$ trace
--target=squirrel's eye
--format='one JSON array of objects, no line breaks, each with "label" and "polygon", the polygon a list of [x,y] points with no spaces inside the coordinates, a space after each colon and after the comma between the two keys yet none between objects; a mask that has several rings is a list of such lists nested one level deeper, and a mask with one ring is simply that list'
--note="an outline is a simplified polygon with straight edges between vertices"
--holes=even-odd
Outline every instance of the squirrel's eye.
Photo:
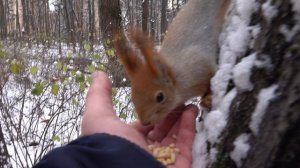
[{"label": "squirrel's eye", "polygon": [[156,97],[156,102],[159,103],[163,102],[165,98],[165,97],[162,91],[158,91],[160,92],[157,92]]}]

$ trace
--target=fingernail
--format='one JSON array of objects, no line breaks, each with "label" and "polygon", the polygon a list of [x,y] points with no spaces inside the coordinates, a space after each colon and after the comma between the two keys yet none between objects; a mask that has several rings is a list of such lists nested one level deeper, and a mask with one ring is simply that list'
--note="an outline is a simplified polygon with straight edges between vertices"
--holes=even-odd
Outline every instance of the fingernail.
[{"label": "fingernail", "polygon": [[192,104],[190,104],[186,106],[186,110],[193,110],[197,112],[199,112],[199,108],[196,106]]}]

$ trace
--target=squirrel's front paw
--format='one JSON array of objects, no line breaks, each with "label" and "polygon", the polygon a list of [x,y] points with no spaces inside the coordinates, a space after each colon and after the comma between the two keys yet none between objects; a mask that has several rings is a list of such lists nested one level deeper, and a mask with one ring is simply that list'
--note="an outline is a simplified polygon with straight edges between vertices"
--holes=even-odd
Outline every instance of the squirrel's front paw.
[{"label": "squirrel's front paw", "polygon": [[202,96],[200,105],[204,108],[207,108],[205,109],[210,110],[212,107],[211,108],[212,104],[212,95],[211,91],[206,94]]}]

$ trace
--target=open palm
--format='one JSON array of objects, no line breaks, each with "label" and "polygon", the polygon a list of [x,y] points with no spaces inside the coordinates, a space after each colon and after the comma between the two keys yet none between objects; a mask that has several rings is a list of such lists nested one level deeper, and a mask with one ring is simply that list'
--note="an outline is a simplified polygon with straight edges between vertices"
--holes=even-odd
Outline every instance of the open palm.
[{"label": "open palm", "polygon": [[138,145],[142,148],[149,152],[148,145],[155,143],[155,144],[165,146],[174,143],[180,152],[177,155],[175,163],[167,167],[176,167],[184,168],[191,167],[192,159],[191,151],[195,134],[195,119],[198,111],[196,107],[191,105],[179,107],[173,112],[167,118],[153,126],[143,126],[137,121],[130,124],[127,124],[121,121],[116,115],[113,109],[111,94],[111,82],[103,72],[95,72],[93,75],[93,82],[87,94],[86,107],[82,123],[82,135],[88,135],[96,133],[106,133],[122,137]]}]

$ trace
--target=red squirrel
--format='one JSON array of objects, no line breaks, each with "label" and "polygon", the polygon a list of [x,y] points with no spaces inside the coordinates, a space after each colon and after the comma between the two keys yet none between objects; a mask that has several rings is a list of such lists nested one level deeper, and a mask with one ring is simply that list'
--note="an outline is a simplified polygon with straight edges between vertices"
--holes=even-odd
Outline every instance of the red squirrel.
[{"label": "red squirrel", "polygon": [[161,47],[160,51],[157,51],[153,43],[148,36],[138,29],[130,29],[126,38],[125,34],[119,34],[114,37],[114,46],[119,57],[131,82],[132,90],[132,100],[141,123],[145,125],[156,123],[167,116],[167,114],[179,105],[185,103],[188,99],[198,96],[204,96],[210,92],[210,81],[216,70],[216,61],[218,46],[218,40],[224,20],[225,14],[231,0],[190,0],[182,8],[169,26]]}]

